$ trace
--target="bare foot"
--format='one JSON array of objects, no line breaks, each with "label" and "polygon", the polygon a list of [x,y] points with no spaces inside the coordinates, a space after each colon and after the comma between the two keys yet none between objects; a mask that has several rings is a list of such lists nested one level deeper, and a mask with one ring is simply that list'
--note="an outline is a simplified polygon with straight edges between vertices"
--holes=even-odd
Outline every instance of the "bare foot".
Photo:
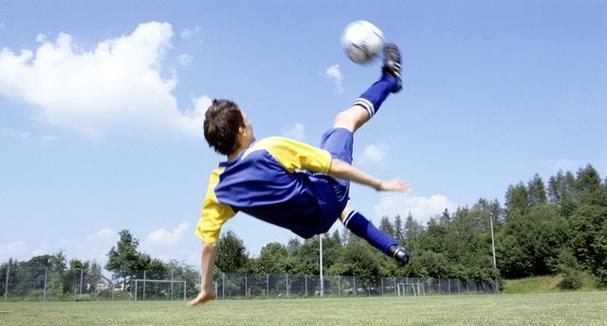
[{"label": "bare foot", "polygon": [[188,308],[191,308],[199,304],[202,304],[215,299],[216,295],[214,291],[206,292],[207,291],[203,291],[199,293],[199,295],[188,303]]}]

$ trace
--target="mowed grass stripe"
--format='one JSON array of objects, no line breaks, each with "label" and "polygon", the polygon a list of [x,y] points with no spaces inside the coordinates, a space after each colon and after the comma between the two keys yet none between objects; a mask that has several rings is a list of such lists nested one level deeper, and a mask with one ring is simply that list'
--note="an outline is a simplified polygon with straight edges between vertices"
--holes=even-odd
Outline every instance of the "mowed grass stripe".
[{"label": "mowed grass stripe", "polygon": [[607,292],[481,295],[409,297],[331,298],[260,300],[232,300],[218,301],[188,310],[183,302],[68,302],[0,303],[0,325],[194,325],[396,325],[607,325]]}]

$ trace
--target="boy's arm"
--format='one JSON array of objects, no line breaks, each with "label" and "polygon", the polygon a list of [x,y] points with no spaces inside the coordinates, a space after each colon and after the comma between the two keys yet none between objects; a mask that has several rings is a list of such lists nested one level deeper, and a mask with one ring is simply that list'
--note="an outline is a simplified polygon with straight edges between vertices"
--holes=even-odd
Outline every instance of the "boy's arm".
[{"label": "boy's arm", "polygon": [[369,186],[379,191],[407,191],[411,187],[406,182],[399,179],[395,179],[387,181],[383,181],[374,177],[342,160],[333,158],[328,173],[330,175],[337,178],[349,180],[353,182]]},{"label": "boy's arm", "polygon": [[214,300],[216,296],[213,286],[212,280],[214,264],[217,253],[217,243],[212,244],[203,244],[203,247],[201,251],[201,287],[199,295],[194,299],[189,302],[188,306],[192,307],[198,304],[201,304],[211,300]]}]

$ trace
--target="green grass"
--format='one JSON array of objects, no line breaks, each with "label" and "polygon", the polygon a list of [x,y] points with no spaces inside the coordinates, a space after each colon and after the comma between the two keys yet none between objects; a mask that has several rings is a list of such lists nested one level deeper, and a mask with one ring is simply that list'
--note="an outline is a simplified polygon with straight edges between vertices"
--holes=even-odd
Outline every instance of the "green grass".
[{"label": "green grass", "polygon": [[607,325],[607,292],[591,292],[548,293],[540,294],[463,295],[451,296],[347,298],[261,300],[234,300],[218,301],[189,310],[185,308],[185,302],[48,302],[0,303],[0,325],[191,325],[319,325]]},{"label": "green grass", "polygon": [[[559,284],[563,278],[562,275],[553,275],[549,276],[544,276],[530,277],[519,279],[503,280],[502,289],[502,293],[538,293],[555,292],[568,291],[560,289]],[[577,291],[582,291],[584,292],[597,290],[594,278],[590,274],[582,273],[582,287]]]}]

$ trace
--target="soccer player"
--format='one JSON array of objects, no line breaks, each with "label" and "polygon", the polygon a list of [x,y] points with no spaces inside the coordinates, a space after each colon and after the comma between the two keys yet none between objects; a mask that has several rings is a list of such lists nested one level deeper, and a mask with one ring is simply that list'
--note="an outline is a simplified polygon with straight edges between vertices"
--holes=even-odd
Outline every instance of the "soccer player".
[{"label": "soccer player", "polygon": [[410,254],[391,237],[375,227],[369,220],[348,205],[350,181],[371,187],[379,191],[406,191],[409,187],[406,182],[399,180],[382,181],[351,165],[353,148],[353,133],[374,116],[389,93],[397,93],[401,88],[400,53],[396,44],[388,43],[384,47],[384,58],[381,78],[376,82],[354,102],[352,107],[335,116],[333,128],[324,133],[319,148],[286,138],[272,137],[255,142],[253,129],[244,112],[233,102],[226,100],[214,100],[205,115],[204,128],[205,140],[218,152],[227,156],[227,160],[211,173],[200,219],[194,233],[203,240],[201,256],[201,290],[198,296],[188,304],[192,306],[215,299],[212,281],[214,263],[218,248],[217,243],[222,224],[241,211],[265,221],[288,229],[305,238],[327,232],[338,218],[351,231],[402,264],[407,264]]}]

